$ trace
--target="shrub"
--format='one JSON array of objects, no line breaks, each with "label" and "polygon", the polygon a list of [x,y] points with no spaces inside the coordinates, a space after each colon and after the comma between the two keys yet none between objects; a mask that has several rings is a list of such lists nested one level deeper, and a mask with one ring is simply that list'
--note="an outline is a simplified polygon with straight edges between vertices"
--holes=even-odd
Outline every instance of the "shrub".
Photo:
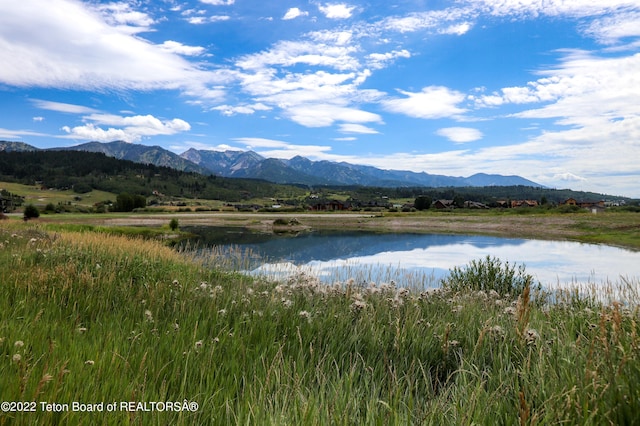
[{"label": "shrub", "polygon": [[174,218],[170,220],[169,226],[172,231],[176,231],[178,229],[179,225],[178,219]]},{"label": "shrub", "polygon": [[23,216],[24,214],[24,220],[28,220],[33,218],[37,218],[41,215],[37,207],[32,204],[28,204],[30,205],[25,206]]},{"label": "shrub", "polygon": [[506,262],[504,264],[497,258],[489,256],[483,259],[473,260],[463,268],[456,267],[450,269],[449,276],[442,280],[442,286],[453,291],[462,291],[466,290],[479,291],[489,291],[494,290],[502,296],[507,295],[516,295],[522,292],[524,288],[533,284],[533,277],[525,272],[525,265],[520,265],[517,267]]}]

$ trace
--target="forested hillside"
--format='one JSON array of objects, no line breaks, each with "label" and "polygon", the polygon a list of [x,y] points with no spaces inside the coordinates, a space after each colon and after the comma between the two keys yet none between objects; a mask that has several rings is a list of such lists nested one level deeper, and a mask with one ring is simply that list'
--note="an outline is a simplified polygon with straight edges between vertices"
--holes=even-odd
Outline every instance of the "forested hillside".
[{"label": "forested hillside", "polygon": [[264,181],[245,179],[231,179],[180,171],[170,168],[116,159],[100,153],[65,151],[0,152],[0,180],[58,189],[72,189],[78,193],[88,192],[93,189],[116,193],[126,193],[150,196],[156,191],[168,196],[225,200],[235,202],[257,196],[268,197],[281,197],[303,192],[303,190],[295,187],[272,184]]}]

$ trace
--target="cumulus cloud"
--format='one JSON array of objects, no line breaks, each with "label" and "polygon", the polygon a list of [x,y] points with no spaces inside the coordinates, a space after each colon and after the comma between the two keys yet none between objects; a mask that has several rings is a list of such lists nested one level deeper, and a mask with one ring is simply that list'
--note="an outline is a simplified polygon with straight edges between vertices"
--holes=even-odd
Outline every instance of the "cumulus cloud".
[{"label": "cumulus cloud", "polygon": [[382,122],[381,117],[377,114],[350,107],[328,104],[304,104],[286,109],[285,113],[290,119],[297,123],[307,127],[324,127],[332,125],[335,121],[343,121],[353,123]]},{"label": "cumulus cloud", "polygon": [[350,18],[355,7],[342,3],[332,4],[318,5],[320,12],[324,14],[327,18],[332,19],[345,19]]},{"label": "cumulus cloud", "polygon": [[284,20],[291,20],[301,16],[308,16],[309,13],[298,8],[297,7],[293,7],[293,8],[288,9],[284,16],[281,18]]},{"label": "cumulus cloud", "polygon": [[204,53],[205,48],[197,46],[188,46],[178,42],[170,40],[168,40],[159,46],[164,50],[168,52],[179,54],[187,56],[198,56]]},{"label": "cumulus cloud", "polygon": [[155,45],[135,35],[143,29],[148,30],[153,20],[144,14],[134,13],[128,4],[116,3],[96,8],[86,3],[69,0],[52,0],[44,2],[36,0],[22,0],[7,4],[0,16],[0,64],[0,83],[17,87],[35,87],[92,90],[133,90],[205,88],[208,84],[218,80],[215,73],[202,70],[179,55],[166,49],[166,45]]},{"label": "cumulus cloud", "polygon": [[455,118],[460,116],[468,110],[457,106],[465,100],[465,94],[440,86],[430,86],[425,88],[420,92],[415,93],[404,91],[398,91],[406,97],[402,98],[387,99],[381,102],[384,108],[391,112],[398,113],[417,118],[430,119],[435,119],[449,117]]},{"label": "cumulus cloud", "polygon": [[563,172],[565,173],[560,173],[556,174],[551,178],[556,181],[577,182],[581,182],[586,181],[586,179],[582,177],[568,172]]},{"label": "cumulus cloud", "polygon": [[[125,116],[120,116],[111,114],[95,113],[83,118],[83,120],[90,122],[84,125],[72,127],[68,126],[61,127],[63,131],[68,134],[68,138],[105,142],[116,140],[122,140],[128,142],[138,142],[144,137],[163,135],[172,135],[181,132],[189,131],[191,127],[186,121],[176,118],[169,120],[161,120],[151,115]],[[113,126],[105,129],[99,126]]]},{"label": "cumulus cloud", "polygon": [[472,142],[477,140],[482,139],[483,135],[480,131],[474,128],[460,127],[450,127],[448,128],[442,128],[437,130],[436,134],[445,137],[451,141],[455,143],[463,143]]}]

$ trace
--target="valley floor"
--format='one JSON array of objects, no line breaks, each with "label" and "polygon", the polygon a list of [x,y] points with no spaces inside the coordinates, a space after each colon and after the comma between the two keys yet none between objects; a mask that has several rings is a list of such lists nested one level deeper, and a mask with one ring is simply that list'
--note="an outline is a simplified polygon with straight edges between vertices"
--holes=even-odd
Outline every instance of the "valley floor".
[{"label": "valley floor", "polygon": [[283,227],[295,231],[322,229],[357,230],[381,232],[478,234],[513,237],[547,239],[564,239],[640,249],[640,214],[634,213],[616,212],[597,214],[584,213],[570,214],[517,214],[454,213],[398,214],[351,213],[232,213],[207,212],[203,213],[165,214],[137,214],[113,216],[94,216],[84,219],[92,223],[111,226],[164,226],[173,218],[178,219],[181,225],[198,225],[247,227],[272,233],[275,219],[295,220],[291,225]]}]

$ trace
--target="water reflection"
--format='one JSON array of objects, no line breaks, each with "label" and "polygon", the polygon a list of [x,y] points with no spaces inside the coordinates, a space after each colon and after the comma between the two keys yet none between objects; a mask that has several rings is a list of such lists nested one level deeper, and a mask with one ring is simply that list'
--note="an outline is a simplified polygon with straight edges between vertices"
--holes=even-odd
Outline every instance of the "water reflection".
[{"label": "water reflection", "polygon": [[264,234],[254,234],[246,230],[211,228],[193,228],[189,230],[204,236],[205,244],[226,247],[233,246],[250,250],[256,254],[255,261],[247,267],[252,274],[265,274],[276,278],[302,271],[312,274],[327,282],[342,281],[351,278],[367,281],[381,282],[396,281],[400,285],[411,280],[423,286],[433,286],[455,266],[463,266],[472,260],[490,255],[511,263],[526,264],[526,271],[547,287],[562,286],[566,284],[616,282],[622,277],[637,278],[640,274],[640,252],[607,246],[564,241],[552,241],[460,235],[388,234],[376,234],[357,232],[319,232],[307,233],[296,236],[275,236]]}]

